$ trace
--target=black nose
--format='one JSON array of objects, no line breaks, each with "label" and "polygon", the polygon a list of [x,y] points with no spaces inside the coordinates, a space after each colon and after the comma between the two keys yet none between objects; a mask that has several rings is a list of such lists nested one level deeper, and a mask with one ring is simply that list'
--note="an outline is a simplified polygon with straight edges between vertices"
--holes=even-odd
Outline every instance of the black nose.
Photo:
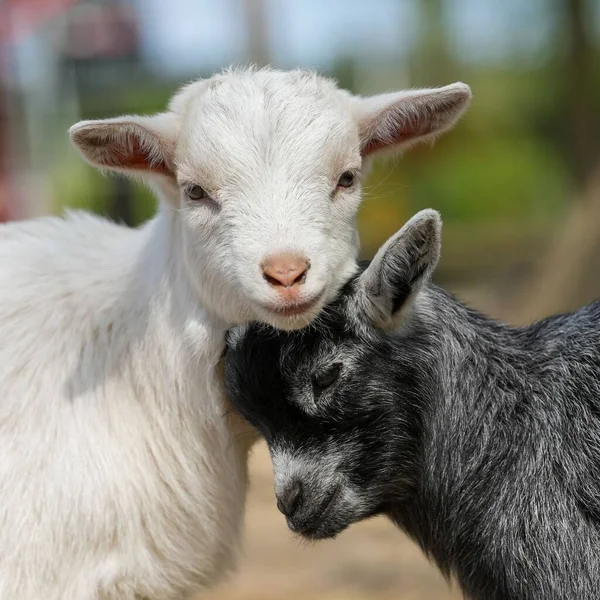
[{"label": "black nose", "polygon": [[281,513],[282,513],[287,517],[291,517],[298,508],[301,502],[303,493],[301,480],[296,479],[289,483],[287,486],[278,497],[277,502],[277,506]]}]

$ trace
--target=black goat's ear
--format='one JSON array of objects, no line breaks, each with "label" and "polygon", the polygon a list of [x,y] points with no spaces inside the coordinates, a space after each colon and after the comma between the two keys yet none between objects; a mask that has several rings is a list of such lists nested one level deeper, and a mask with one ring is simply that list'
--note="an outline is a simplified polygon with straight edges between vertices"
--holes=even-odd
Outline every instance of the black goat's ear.
[{"label": "black goat's ear", "polygon": [[429,280],[439,260],[441,244],[441,231],[442,223],[439,213],[430,209],[420,211],[414,216],[393,236],[380,248],[372,262],[359,278],[358,301],[361,309],[379,326],[385,328],[393,328],[414,300],[422,286]]}]

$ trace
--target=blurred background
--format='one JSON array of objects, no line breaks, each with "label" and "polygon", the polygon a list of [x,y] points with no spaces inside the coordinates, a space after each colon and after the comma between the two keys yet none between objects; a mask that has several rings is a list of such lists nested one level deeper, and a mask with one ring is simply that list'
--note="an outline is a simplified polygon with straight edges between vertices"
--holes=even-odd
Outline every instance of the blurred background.
[{"label": "blurred background", "polygon": [[[127,180],[103,177],[84,164],[69,144],[65,130],[78,119],[160,111],[179,84],[214,72],[233,62],[313,67],[338,79],[341,85],[356,93],[367,94],[418,86],[437,86],[461,80],[470,84],[475,95],[471,110],[455,130],[431,147],[415,148],[400,161],[378,164],[368,179],[359,224],[364,256],[368,256],[415,211],[429,206],[441,210],[445,223],[443,255],[436,280],[476,307],[517,324],[600,298],[600,102],[600,0],[230,0],[0,0],[0,222],[60,212],[67,207],[86,208],[135,226],[155,211],[155,202],[146,189]],[[253,452],[245,550],[240,572],[209,598],[226,600],[315,599],[361,600],[458,598],[410,541],[382,519],[360,524],[333,541],[311,546],[294,540],[274,504],[269,460],[262,444]]]}]

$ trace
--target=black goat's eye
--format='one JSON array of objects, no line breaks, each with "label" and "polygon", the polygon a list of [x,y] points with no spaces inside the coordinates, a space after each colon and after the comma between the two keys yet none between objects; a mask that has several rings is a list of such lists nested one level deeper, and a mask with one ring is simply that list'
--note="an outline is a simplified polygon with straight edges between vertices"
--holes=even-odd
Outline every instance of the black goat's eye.
[{"label": "black goat's eye", "polygon": [[315,374],[313,377],[313,385],[316,393],[318,393],[331,386],[337,379],[341,371],[342,364],[337,363],[333,365],[327,369]]},{"label": "black goat's eye", "polygon": [[338,181],[337,186],[343,188],[351,188],[355,181],[355,177],[354,173],[350,171],[345,171],[341,176]]},{"label": "black goat's eye", "polygon": [[190,200],[198,201],[210,198],[207,193],[201,186],[197,185],[188,185],[185,189],[185,193]]}]

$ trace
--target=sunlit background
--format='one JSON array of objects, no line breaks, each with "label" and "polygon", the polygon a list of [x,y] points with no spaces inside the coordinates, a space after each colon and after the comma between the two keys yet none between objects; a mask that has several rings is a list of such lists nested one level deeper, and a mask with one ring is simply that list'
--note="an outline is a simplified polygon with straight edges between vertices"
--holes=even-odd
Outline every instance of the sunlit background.
[{"label": "sunlit background", "polygon": [[[0,221],[57,213],[67,208],[88,208],[134,226],[154,213],[155,202],[146,189],[124,179],[103,177],[84,164],[69,144],[65,130],[78,119],[160,111],[180,83],[217,71],[233,62],[313,67],[338,79],[342,86],[362,95],[416,86],[437,86],[461,80],[470,84],[475,95],[471,110],[455,130],[432,146],[415,149],[400,161],[378,165],[369,178],[359,221],[364,256],[368,256],[413,213],[426,206],[440,209],[445,222],[443,257],[436,279],[476,307],[517,324],[600,298],[600,1],[587,0],[0,0]],[[458,599],[412,543],[381,518],[356,527],[336,541],[307,546],[293,539],[274,505],[269,460],[260,445],[251,460],[252,481],[244,556],[239,574],[210,598],[218,599]]]}]

